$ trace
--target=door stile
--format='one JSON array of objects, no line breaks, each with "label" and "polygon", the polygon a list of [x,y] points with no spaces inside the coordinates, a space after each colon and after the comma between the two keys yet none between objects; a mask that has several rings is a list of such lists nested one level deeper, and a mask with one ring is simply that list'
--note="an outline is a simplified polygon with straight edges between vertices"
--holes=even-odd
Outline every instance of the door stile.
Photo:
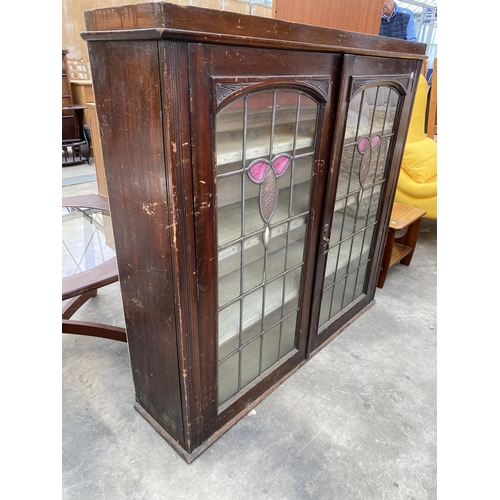
[{"label": "door stile", "polygon": [[328,245],[332,224],[339,172],[342,155],[344,137],[346,126],[346,118],[349,107],[348,97],[350,86],[350,76],[354,67],[355,55],[343,55],[340,62],[339,73],[340,77],[336,96],[332,97],[336,104],[336,111],[334,120],[333,137],[331,145],[331,156],[326,183],[326,187],[322,218],[320,226],[319,245],[317,251],[314,284],[312,295],[311,314],[308,327],[307,348],[307,356],[311,355],[318,345],[317,332],[325,270],[328,254],[324,252],[324,248]]},{"label": "door stile", "polygon": [[214,156],[213,147],[214,120],[211,111],[210,93],[206,91],[210,86],[210,74],[212,62],[212,47],[204,44],[188,44],[190,109],[194,207],[196,264],[199,336],[199,355],[200,375],[203,382],[203,390],[201,396],[202,433],[204,441],[215,432],[217,421],[217,346],[215,333],[217,326],[217,297],[215,293],[217,289],[216,257],[217,253],[216,216],[216,200],[214,196],[216,190],[213,173]]},{"label": "door stile", "polygon": [[[166,149],[166,189],[171,209],[169,230],[172,237],[172,255],[173,285],[175,295],[179,374],[185,435],[184,447],[189,454],[203,441],[201,425],[201,387],[202,381],[198,359],[200,358],[198,332],[196,264],[195,259],[193,185],[191,162],[189,109],[187,44],[182,42],[162,41],[159,45],[160,72],[161,76],[162,108]],[[176,68],[175,72],[170,68]]]}]

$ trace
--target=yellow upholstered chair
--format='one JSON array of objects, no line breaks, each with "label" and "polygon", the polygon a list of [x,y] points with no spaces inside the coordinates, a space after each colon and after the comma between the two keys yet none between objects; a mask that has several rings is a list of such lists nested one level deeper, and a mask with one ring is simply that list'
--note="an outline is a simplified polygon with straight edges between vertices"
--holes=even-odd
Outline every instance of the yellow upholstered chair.
[{"label": "yellow upholstered chair", "polygon": [[396,202],[426,210],[424,218],[437,220],[437,142],[426,135],[425,130],[428,85],[424,76],[420,75],[418,86],[408,132],[395,199]]}]

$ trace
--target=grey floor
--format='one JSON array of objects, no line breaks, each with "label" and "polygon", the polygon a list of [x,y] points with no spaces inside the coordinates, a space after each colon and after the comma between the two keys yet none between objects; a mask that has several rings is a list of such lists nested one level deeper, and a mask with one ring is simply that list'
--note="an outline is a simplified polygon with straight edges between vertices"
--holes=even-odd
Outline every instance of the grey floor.
[{"label": "grey floor", "polygon": [[[375,305],[261,403],[189,466],[134,409],[134,392],[126,343],[67,334],[62,337],[62,498],[69,500],[158,500],[249,500],[388,500],[393,499],[416,500],[437,498],[437,250],[437,222],[423,220],[416,250],[410,267],[398,265],[389,270],[384,289],[377,289]],[[79,310],[73,318],[125,326],[117,283],[100,289],[98,295]],[[98,192],[92,165],[63,167],[63,196]]]}]

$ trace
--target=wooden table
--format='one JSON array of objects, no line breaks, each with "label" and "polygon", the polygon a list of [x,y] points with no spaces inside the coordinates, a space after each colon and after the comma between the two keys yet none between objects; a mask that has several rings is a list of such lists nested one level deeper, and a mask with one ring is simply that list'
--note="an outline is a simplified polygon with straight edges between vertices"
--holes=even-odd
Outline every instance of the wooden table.
[{"label": "wooden table", "polygon": [[[91,262],[89,268],[77,273],[62,278],[62,300],[67,301],[62,307],[62,333],[92,336],[127,342],[126,332],[124,328],[105,324],[72,320],[73,314],[88,300],[97,295],[97,289],[119,280],[116,260],[114,256],[110,259],[97,265]],[[62,198],[62,207],[75,209],[83,211],[87,210],[96,211],[109,214],[109,207],[107,199],[100,195],[82,195]],[[85,243],[86,251],[90,244]]]},{"label": "wooden table", "polygon": [[[383,288],[388,270],[398,262],[409,267],[417,242],[421,218],[426,214],[425,210],[398,203],[394,203],[391,215],[388,233],[383,255],[380,272],[377,284],[377,288]],[[406,231],[402,236],[396,237],[396,233],[406,229]]]}]

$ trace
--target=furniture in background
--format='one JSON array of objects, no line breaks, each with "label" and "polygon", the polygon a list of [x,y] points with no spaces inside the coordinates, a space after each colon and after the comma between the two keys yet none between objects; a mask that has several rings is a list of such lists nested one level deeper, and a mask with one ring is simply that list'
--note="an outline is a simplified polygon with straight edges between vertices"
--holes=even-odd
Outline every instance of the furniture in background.
[{"label": "furniture in background", "polygon": [[[85,41],[80,37],[74,35],[80,33],[85,30],[83,11],[85,9],[89,10],[103,6],[103,0],[62,0],[62,46],[68,49],[75,59],[88,59],[88,53]],[[181,5],[192,6],[225,11],[237,12],[243,14],[250,14],[255,16],[273,18],[274,16],[274,8],[251,0],[170,0],[170,3]],[[115,5],[119,4],[134,3],[134,2],[123,0],[113,0],[106,3]]]},{"label": "furniture in background", "polygon": [[383,0],[352,0],[348,2],[344,0],[317,0],[313,2],[305,2],[301,0],[274,0],[275,18],[281,20],[305,23],[314,25],[334,28],[369,34],[378,35],[380,28],[380,24],[383,5]]},{"label": "furniture in background", "polygon": [[425,76],[420,74],[416,96],[405,146],[395,198],[396,202],[422,209],[426,211],[425,219],[437,220],[437,142],[427,136],[425,130],[428,85]]},{"label": "furniture in background", "polygon": [[83,112],[85,106],[74,104],[67,62],[67,50],[62,50],[62,165],[65,166],[86,162],[90,164],[88,154],[89,145],[84,131]]},{"label": "furniture in background", "polygon": [[97,295],[97,290],[102,287],[118,281],[117,267],[107,199],[100,195],[80,195],[62,198],[63,215],[62,234],[63,253],[62,260],[63,269],[62,288],[62,300],[66,301],[62,310],[62,333],[85,335],[111,339],[126,342],[125,328],[110,325],[72,320],[71,318],[80,307],[91,298]]},{"label": "furniture in background", "polygon": [[421,219],[426,214],[425,210],[408,206],[395,202],[391,214],[385,247],[381,263],[381,269],[377,284],[377,288],[383,288],[386,278],[388,270],[398,262],[404,265],[409,266],[412,259],[418,238],[420,223]]},{"label": "furniture in background", "polygon": [[71,81],[75,80],[82,81],[90,81],[91,79],[90,66],[88,61],[84,59],[79,59],[67,57],[67,63],[69,76]]},{"label": "furniture in background", "polygon": [[[91,152],[94,162],[96,174],[98,193],[106,198],[108,195],[102,150],[98,119],[96,110],[95,101],[92,83],[91,79],[71,79],[72,92],[74,97],[74,102],[85,106],[84,117],[84,123],[89,129],[91,140]],[[90,76],[90,72],[86,74],[82,72],[73,71],[73,76]],[[83,62],[79,62],[80,66]]]},{"label": "furniture in background", "polygon": [[434,60],[433,69],[431,79],[429,95],[428,104],[427,116],[426,131],[427,137],[434,139],[437,134],[437,61],[437,56]]},{"label": "furniture in background", "polygon": [[85,13],[87,39],[97,109],[102,126],[102,144],[137,410],[190,463],[288,377],[373,304],[414,94],[426,46],[418,43],[225,12],[159,3],[97,9]]}]

